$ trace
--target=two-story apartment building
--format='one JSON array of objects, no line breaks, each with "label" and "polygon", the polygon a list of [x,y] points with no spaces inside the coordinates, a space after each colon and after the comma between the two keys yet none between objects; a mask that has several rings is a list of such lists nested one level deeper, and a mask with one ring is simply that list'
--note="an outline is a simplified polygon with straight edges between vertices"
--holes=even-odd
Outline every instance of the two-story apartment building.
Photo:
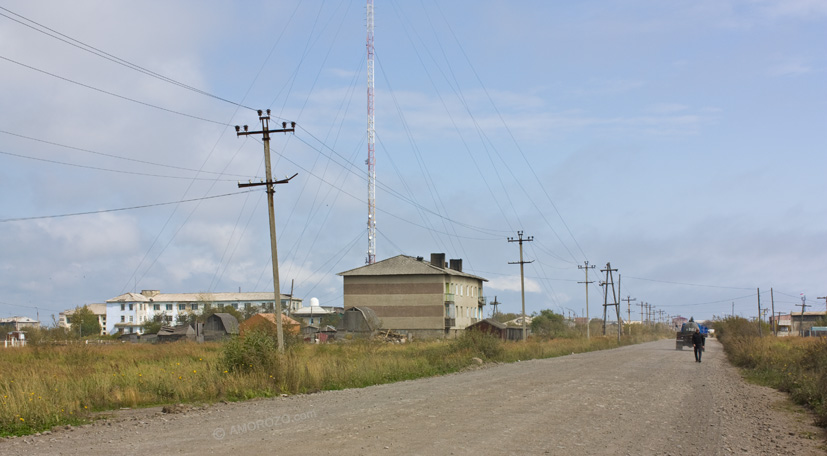
[{"label": "two-story apartment building", "polygon": [[446,264],[444,253],[434,253],[428,262],[424,258],[400,255],[372,264],[339,273],[343,277],[344,295],[344,309],[369,307],[382,322],[382,329],[403,333],[413,337],[440,337],[451,336],[483,318],[483,307],[485,303],[483,284],[487,279],[463,272],[461,259],[452,259]]}]

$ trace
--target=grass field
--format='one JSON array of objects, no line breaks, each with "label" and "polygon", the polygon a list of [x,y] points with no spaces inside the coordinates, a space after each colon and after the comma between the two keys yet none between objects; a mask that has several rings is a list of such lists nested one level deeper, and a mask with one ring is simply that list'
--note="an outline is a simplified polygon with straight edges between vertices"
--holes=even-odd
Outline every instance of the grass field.
[{"label": "grass field", "polygon": [[[272,339],[259,336],[222,343],[126,344],[98,345],[34,346],[0,351],[0,436],[29,434],[60,425],[86,422],[91,412],[174,403],[210,403],[222,400],[242,400],[251,398],[368,386],[459,371],[473,363],[472,358],[478,357],[488,362],[508,362],[618,347],[615,337],[592,337],[590,341],[580,338],[529,341],[525,343],[505,342],[479,335],[444,341],[427,341],[404,344],[393,344],[369,341],[316,345],[296,344],[279,357]],[[655,333],[623,337],[622,346],[664,337]]]}]

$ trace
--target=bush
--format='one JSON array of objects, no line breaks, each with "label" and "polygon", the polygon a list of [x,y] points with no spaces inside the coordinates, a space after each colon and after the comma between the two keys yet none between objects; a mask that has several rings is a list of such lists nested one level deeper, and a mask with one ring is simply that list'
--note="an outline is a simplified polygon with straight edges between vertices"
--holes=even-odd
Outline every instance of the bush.
[{"label": "bush", "polygon": [[252,330],[239,337],[228,340],[223,347],[221,362],[229,372],[251,372],[256,371],[277,372],[279,364],[279,353],[276,339],[263,331]]},{"label": "bush", "polygon": [[451,341],[451,349],[455,351],[466,351],[473,355],[486,360],[497,360],[501,358],[504,352],[503,343],[501,339],[491,334],[480,331],[465,331],[458,337]]}]

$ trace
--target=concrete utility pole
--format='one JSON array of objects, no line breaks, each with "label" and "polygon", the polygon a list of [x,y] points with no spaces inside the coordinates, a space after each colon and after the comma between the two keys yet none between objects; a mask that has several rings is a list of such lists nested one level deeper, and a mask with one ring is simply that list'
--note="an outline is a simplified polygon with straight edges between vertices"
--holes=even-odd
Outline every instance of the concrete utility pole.
[{"label": "concrete utility pole", "polygon": [[596,268],[595,264],[590,266],[588,261],[584,261],[584,266],[578,265],[578,269],[582,269],[585,270],[585,282],[577,282],[580,283],[584,283],[586,288],[586,318],[587,340],[591,339],[590,338],[590,320],[588,306],[589,301],[588,294],[589,284],[594,282],[588,280],[588,270]]},{"label": "concrete utility pole", "polygon": [[284,339],[282,325],[282,310],[280,294],[276,232],[274,209],[274,184],[284,184],[297,175],[295,174],[289,178],[279,181],[273,181],[272,176],[270,154],[270,133],[283,132],[294,132],[296,123],[291,121],[289,129],[286,122],[282,122],[282,129],[269,130],[270,109],[266,109],[266,115],[261,110],[257,110],[262,127],[262,131],[248,131],[248,126],[244,124],[242,132],[238,125],[234,126],[238,136],[262,134],[262,139],[264,147],[266,174],[266,182],[238,184],[238,188],[265,185],[268,199],[268,204],[272,265],[277,329],[278,349],[280,353],[284,353]]},{"label": "concrete utility pole", "polygon": [[508,242],[519,242],[520,258],[520,262],[509,262],[509,264],[520,264],[521,282],[522,312],[522,340],[527,341],[526,325],[525,302],[524,273],[524,264],[533,262],[533,260],[528,262],[523,261],[523,249],[522,245],[524,241],[527,242],[533,241],[533,236],[530,236],[523,240],[523,231],[518,231],[518,239],[516,239],[509,237]]}]

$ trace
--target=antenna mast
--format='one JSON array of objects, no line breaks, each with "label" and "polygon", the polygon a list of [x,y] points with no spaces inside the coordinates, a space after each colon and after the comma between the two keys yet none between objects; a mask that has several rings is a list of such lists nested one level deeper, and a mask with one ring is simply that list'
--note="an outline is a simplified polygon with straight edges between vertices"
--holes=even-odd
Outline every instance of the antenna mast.
[{"label": "antenna mast", "polygon": [[366,264],[374,264],[376,252],[375,242],[376,238],[375,227],[375,210],[376,206],[375,199],[376,178],[375,171],[375,126],[374,103],[374,9],[373,0],[367,0],[367,38],[366,42],[367,48],[367,115],[368,119],[367,126],[368,157],[366,161],[368,168],[368,248]]}]

